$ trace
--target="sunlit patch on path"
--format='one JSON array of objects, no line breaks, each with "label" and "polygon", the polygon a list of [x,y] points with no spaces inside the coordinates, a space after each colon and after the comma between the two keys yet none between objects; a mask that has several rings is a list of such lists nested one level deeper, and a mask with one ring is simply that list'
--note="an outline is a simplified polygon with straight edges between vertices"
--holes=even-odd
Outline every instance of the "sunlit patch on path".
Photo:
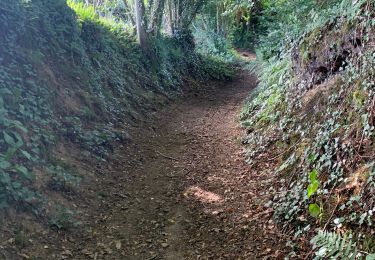
[{"label": "sunlit patch on path", "polygon": [[193,186],[195,187],[191,187],[183,194],[187,197],[192,197],[203,203],[222,203],[223,201],[222,197],[212,192],[206,191],[201,188],[197,186]]},{"label": "sunlit patch on path", "polygon": [[249,94],[255,85],[257,79],[246,72],[240,72],[233,82],[214,83],[200,92],[195,92],[155,114],[153,119],[132,130],[134,142],[122,147],[117,147],[112,158],[108,162],[108,169],[103,168],[95,190],[102,197],[90,224],[90,235],[85,237],[82,245],[72,243],[68,251],[73,252],[75,259],[87,259],[88,255],[98,259],[169,259],[173,260],[196,259],[271,259],[279,257],[284,251],[285,244],[271,217],[272,212],[266,206],[272,185],[270,174],[266,167],[251,169],[245,162],[245,154],[240,141],[243,131],[236,120],[242,106],[243,98]]}]

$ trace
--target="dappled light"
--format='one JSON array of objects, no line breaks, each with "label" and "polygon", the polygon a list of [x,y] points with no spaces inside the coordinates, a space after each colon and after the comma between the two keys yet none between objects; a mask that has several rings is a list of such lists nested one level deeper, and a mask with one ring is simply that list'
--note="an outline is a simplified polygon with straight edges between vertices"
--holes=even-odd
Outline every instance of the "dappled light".
[{"label": "dappled light", "polygon": [[203,203],[212,203],[219,204],[223,202],[222,197],[214,193],[201,189],[200,187],[194,186],[195,187],[191,187],[183,194],[188,197],[192,197],[197,200]]},{"label": "dappled light", "polygon": [[0,260],[88,260],[117,260],[272,259],[375,259],[375,0],[149,0],[0,0]]}]

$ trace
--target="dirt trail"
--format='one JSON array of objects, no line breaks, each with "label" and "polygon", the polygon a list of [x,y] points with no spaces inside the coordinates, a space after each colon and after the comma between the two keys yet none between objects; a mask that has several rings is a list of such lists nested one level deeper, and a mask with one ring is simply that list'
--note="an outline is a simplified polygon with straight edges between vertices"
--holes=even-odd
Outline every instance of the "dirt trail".
[{"label": "dirt trail", "polygon": [[95,259],[259,259],[281,257],[283,246],[271,218],[271,212],[263,205],[270,199],[266,191],[271,183],[269,174],[264,175],[249,168],[244,161],[244,153],[240,138],[242,132],[236,119],[240,111],[244,99],[256,85],[256,78],[243,72],[232,82],[211,87],[203,93],[195,93],[153,116],[154,119],[132,133],[134,140],[128,147],[120,147],[115,151],[113,160],[108,167],[111,175],[103,178],[98,186],[102,199],[98,209],[101,213],[96,217],[91,236],[85,239],[90,245],[80,252]]}]

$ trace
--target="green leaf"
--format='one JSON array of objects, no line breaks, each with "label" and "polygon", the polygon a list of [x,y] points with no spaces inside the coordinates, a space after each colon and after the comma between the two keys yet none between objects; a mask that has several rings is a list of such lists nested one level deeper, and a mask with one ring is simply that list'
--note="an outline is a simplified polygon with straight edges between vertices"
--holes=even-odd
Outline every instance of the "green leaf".
[{"label": "green leaf", "polygon": [[308,158],[308,162],[311,164],[316,161],[316,160],[318,156],[316,154],[310,153],[312,154],[309,154]]},{"label": "green leaf", "polygon": [[9,89],[5,88],[0,88],[0,94],[3,95],[13,95],[13,94]]},{"label": "green leaf", "polygon": [[375,260],[375,254],[369,254],[368,256],[367,254],[366,260]]},{"label": "green leaf", "polygon": [[31,180],[33,179],[33,177],[31,173],[29,172],[27,168],[21,165],[17,165],[15,168],[18,173],[24,178]]},{"label": "green leaf", "polygon": [[15,137],[17,141],[15,144],[15,145],[17,149],[23,146],[24,144],[22,137],[16,132],[13,132],[13,134]]},{"label": "green leaf", "polygon": [[17,120],[14,124],[14,126],[25,133],[28,133],[28,129],[24,127],[22,123],[18,121]]},{"label": "green leaf", "polygon": [[32,156],[26,151],[22,150],[21,153],[29,160],[33,159],[32,158]]},{"label": "green leaf", "polygon": [[316,169],[315,169],[311,171],[309,175],[310,177],[310,181],[313,182],[317,179],[317,177],[318,173]]},{"label": "green leaf", "polygon": [[309,212],[311,216],[316,218],[317,217],[320,215],[320,208],[318,204],[314,203],[315,204],[310,204],[309,207]]},{"label": "green leaf", "polygon": [[15,146],[16,144],[15,140],[10,135],[4,131],[3,130],[4,139],[7,144],[11,146]]},{"label": "green leaf", "polygon": [[13,147],[12,147],[8,149],[4,156],[4,157],[6,161],[10,161],[14,155],[17,151],[17,148]]},{"label": "green leaf", "polygon": [[1,160],[0,163],[0,169],[6,170],[7,169],[11,167],[11,165],[8,161],[4,160]]},{"label": "green leaf", "polygon": [[0,182],[4,184],[8,185],[12,182],[11,181],[9,174],[5,172],[0,172]]},{"label": "green leaf", "polygon": [[316,180],[313,181],[313,182],[308,185],[308,199],[310,199],[310,197],[314,194],[315,194],[318,189],[319,185],[319,182]]},{"label": "green leaf", "polygon": [[12,185],[14,189],[18,189],[22,187],[22,184],[19,182],[12,182]]},{"label": "green leaf", "polygon": [[308,191],[308,200],[314,194],[315,194],[318,189],[319,185],[319,180],[318,182],[317,177],[318,173],[316,169],[315,169],[311,171],[309,175],[310,180],[310,184],[309,184],[307,189]]}]

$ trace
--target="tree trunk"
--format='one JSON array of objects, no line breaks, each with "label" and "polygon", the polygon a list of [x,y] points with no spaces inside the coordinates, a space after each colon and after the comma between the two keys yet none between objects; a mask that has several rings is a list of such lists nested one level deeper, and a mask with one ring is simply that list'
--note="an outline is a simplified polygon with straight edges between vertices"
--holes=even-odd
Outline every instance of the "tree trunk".
[{"label": "tree trunk", "polygon": [[163,17],[165,2],[165,0],[160,0],[156,1],[155,7],[153,11],[153,14],[151,20],[151,29],[154,35],[157,36],[159,35],[161,25]]},{"label": "tree trunk", "polygon": [[168,0],[168,17],[170,28],[171,35],[175,34],[174,33],[174,24],[173,11],[172,0]]},{"label": "tree trunk", "polygon": [[128,3],[127,0],[123,0],[123,1],[125,8],[126,12],[127,12],[126,14],[130,21],[133,26],[136,26],[136,21],[134,19],[134,13],[131,7]]},{"label": "tree trunk", "polygon": [[168,13],[172,34],[179,32],[183,32],[189,29],[189,27],[193,21],[198,12],[205,2],[204,0],[168,0],[168,4],[169,8]]},{"label": "tree trunk", "polygon": [[220,15],[219,12],[219,3],[217,3],[216,8],[216,32],[218,35],[220,30],[220,26],[219,15]]},{"label": "tree trunk", "polygon": [[144,13],[143,2],[140,1],[142,0],[135,0],[135,9],[136,25],[137,35],[137,39],[142,49],[147,50],[148,48],[148,39],[145,27],[144,18]]}]

